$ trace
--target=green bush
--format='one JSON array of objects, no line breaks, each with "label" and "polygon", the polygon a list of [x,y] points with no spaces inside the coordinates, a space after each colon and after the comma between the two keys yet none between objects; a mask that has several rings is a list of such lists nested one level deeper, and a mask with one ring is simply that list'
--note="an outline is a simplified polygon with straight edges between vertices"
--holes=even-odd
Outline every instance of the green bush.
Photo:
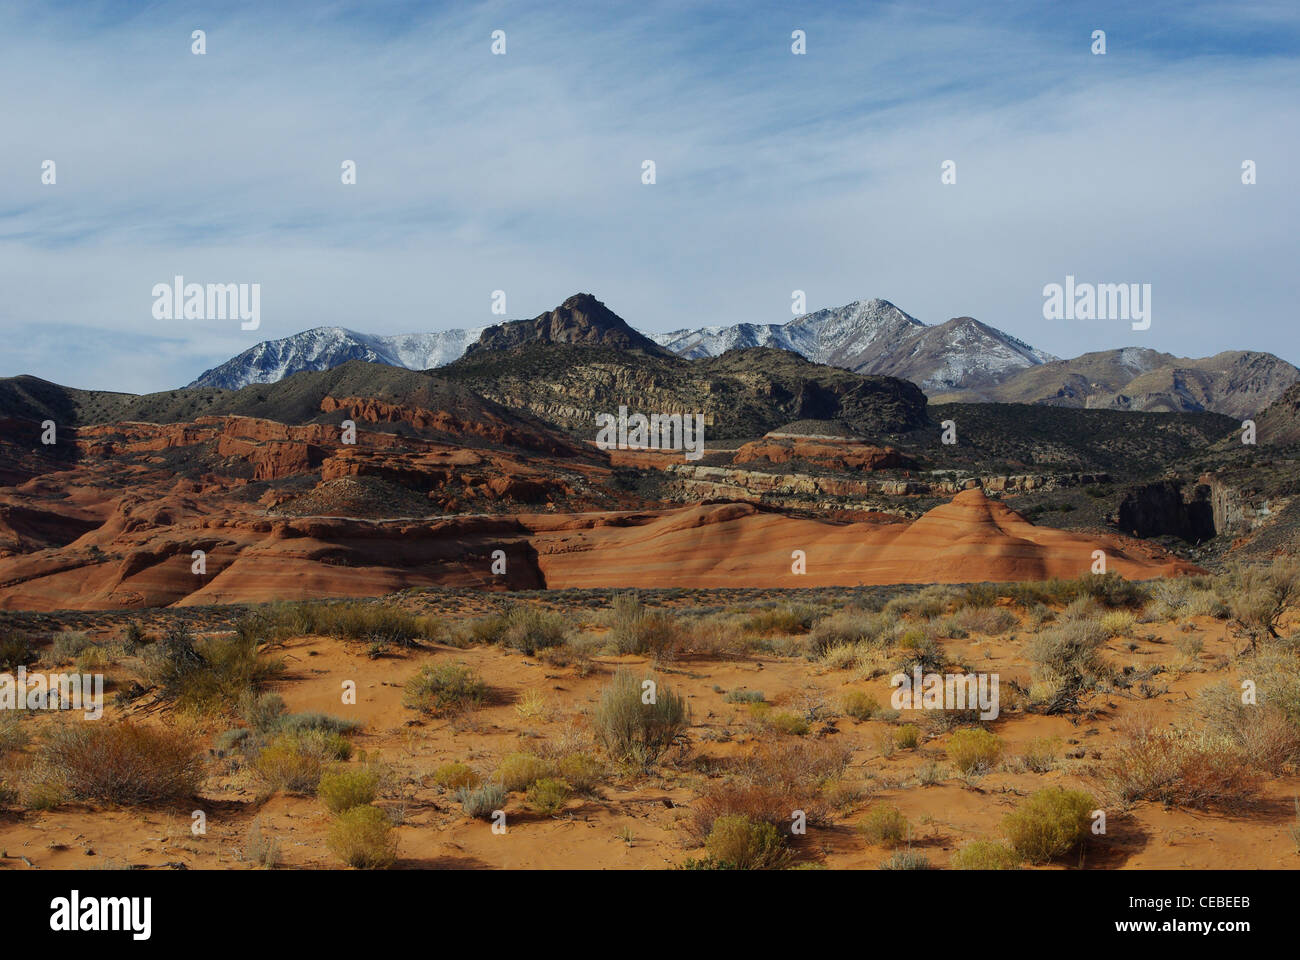
[{"label": "green bush", "polygon": [[552,776],[554,769],[553,763],[534,754],[519,752],[508,755],[503,759],[493,779],[509,792],[526,791],[535,781]]},{"label": "green bush", "polygon": [[985,840],[973,840],[961,847],[953,856],[950,862],[950,868],[956,870],[1009,870],[1018,869],[1020,865],[1020,858],[1012,848],[1003,843]]},{"label": "green bush", "polygon": [[906,818],[897,808],[890,806],[876,806],[871,809],[863,821],[859,824],[858,829],[867,841],[873,844],[887,846],[896,846],[908,841],[910,837],[910,826]]},{"label": "green bush", "polygon": [[371,804],[377,796],[380,776],[373,769],[363,768],[343,768],[321,775],[317,792],[318,798],[331,813],[338,814],[358,806]]},{"label": "green bush", "polygon": [[195,639],[184,622],[172,622],[161,638],[146,650],[145,671],[150,681],[158,687],[163,698],[173,700],[182,708],[204,711],[222,711],[242,702],[262,685],[280,674],[284,668],[283,661],[264,657],[257,640],[237,634],[200,641]]},{"label": "green bush", "polygon": [[553,816],[563,809],[573,792],[570,784],[561,778],[545,777],[532,782],[527,789],[526,797],[528,805],[534,810],[544,815]]},{"label": "green bush", "polygon": [[1036,792],[1016,810],[1004,818],[1003,829],[1016,855],[1031,863],[1042,863],[1061,856],[1081,844],[1088,834],[1092,812],[1097,804],[1088,793],[1050,786]]},{"label": "green bush", "polygon": [[789,865],[790,855],[777,828],[770,823],[754,821],[739,815],[718,816],[704,844],[709,855],[719,869],[762,870],[781,869]]},{"label": "green bush", "polygon": [[436,665],[428,664],[406,682],[403,699],[404,706],[432,715],[448,715],[458,713],[479,706],[487,697],[487,687],[473,670],[462,663],[450,664]]},{"label": "green bush", "polygon": [[454,792],[467,787],[471,788],[476,787],[480,784],[482,779],[479,774],[466,764],[458,762],[452,762],[438,767],[431,776],[434,783],[445,791]]},{"label": "green bush", "polygon": [[895,743],[901,749],[913,749],[918,745],[919,739],[919,729],[913,724],[904,724],[898,728],[895,734]]},{"label": "green bush", "polygon": [[330,828],[327,839],[327,847],[346,865],[359,869],[385,869],[395,864],[397,843],[389,817],[381,810],[373,806],[364,805],[353,807],[340,814]]},{"label": "green bush", "polygon": [[655,684],[652,702],[643,702],[643,696],[649,696],[638,673],[624,668],[617,672],[611,684],[603,692],[593,716],[596,739],[615,761],[650,766],[689,725],[689,709],[684,698],[649,676],[644,679]]},{"label": "green bush", "polygon": [[967,775],[991,769],[1001,757],[1003,744],[1000,738],[988,731],[980,728],[964,728],[953,733],[946,748],[949,759],[961,774]]},{"label": "green bush", "polygon": [[932,866],[928,858],[922,854],[916,853],[910,850],[896,852],[889,858],[880,864],[880,870],[930,870]]},{"label": "green bush", "polygon": [[846,692],[841,699],[841,712],[845,715],[861,720],[868,720],[879,711],[880,705],[877,699],[861,690],[854,689]]}]

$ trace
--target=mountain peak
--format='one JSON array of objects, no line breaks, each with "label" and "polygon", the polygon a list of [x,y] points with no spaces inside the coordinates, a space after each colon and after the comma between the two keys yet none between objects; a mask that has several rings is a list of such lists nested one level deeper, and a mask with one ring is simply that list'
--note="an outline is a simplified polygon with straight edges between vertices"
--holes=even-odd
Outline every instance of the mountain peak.
[{"label": "mountain peak", "polygon": [[510,321],[485,329],[476,343],[471,345],[465,353],[487,350],[507,350],[530,343],[560,343],[611,346],[657,354],[667,353],[663,348],[635,330],[591,293],[578,293],[568,298],[557,307],[530,320]]}]

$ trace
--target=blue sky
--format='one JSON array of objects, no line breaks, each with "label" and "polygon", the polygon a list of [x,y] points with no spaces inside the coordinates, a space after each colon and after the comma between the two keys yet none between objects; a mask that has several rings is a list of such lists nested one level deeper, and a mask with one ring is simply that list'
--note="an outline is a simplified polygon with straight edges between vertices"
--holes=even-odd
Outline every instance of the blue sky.
[{"label": "blue sky", "polygon": [[[509,317],[533,316],[578,291],[590,291],[642,330],[790,319],[791,290],[806,290],[810,310],[880,296],[930,324],[969,314],[1060,356],[1135,344],[1197,357],[1228,349],[1265,349],[1300,363],[1297,276],[1300,6],[1293,3],[1031,3],[996,4],[246,4],[9,3],[0,8],[0,290],[0,377],[25,372],[70,385],[140,391],[174,387],[257,341],[324,324],[391,334],[489,323],[492,290],[506,290]],[[234,321],[155,321],[150,289],[180,273],[193,282],[260,282],[262,329],[244,333]],[[1044,321],[1042,288],[1070,274],[1082,281],[1151,283],[1152,329],[1134,333],[1124,321]],[[207,55],[190,54],[190,32],[207,31]],[[341,161],[357,161],[358,184],[340,184]],[[506,30],[507,55],[490,55],[492,30]],[[792,30],[807,31],[807,55],[791,55]],[[56,160],[58,184],[41,185],[41,163]],[[956,161],[957,184],[940,184],[942,161]],[[1257,163],[1258,184],[1241,185],[1244,159]],[[1106,56],[1089,52],[1095,29],[1106,30]],[[656,161],[657,184],[640,183],[644,159]]]}]

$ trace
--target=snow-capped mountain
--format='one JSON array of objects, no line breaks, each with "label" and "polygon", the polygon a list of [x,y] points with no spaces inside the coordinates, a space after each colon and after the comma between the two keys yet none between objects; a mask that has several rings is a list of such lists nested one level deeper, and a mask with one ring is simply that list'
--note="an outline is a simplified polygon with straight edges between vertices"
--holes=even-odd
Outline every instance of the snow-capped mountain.
[{"label": "snow-capped mountain", "polygon": [[[774,347],[797,353],[813,361],[870,374],[883,374],[910,380],[929,392],[982,389],[1022,370],[1057,359],[968,316],[930,327],[885,300],[874,299],[809,313],[783,324],[741,324],[695,328],[647,335],[656,344],[688,359],[716,356],[731,348]],[[522,330],[554,323],[555,310],[530,321],[517,321],[486,327],[394,336],[369,335],[337,327],[316,328],[286,338],[259,343],[196,379],[191,385],[236,389],[254,383],[272,383],[302,370],[323,370],[356,359],[421,370],[450,364],[476,343],[479,349],[503,348],[508,333],[518,338]],[[479,343],[483,331],[490,331],[486,341]]]},{"label": "snow-capped mountain", "polygon": [[981,387],[1017,371],[1057,359],[1011,336],[966,316],[933,326],[926,325],[885,300],[873,299],[811,313],[782,324],[740,324],[650,335],[658,343],[686,357],[715,356],[732,347],[771,346],[791,350],[817,362],[838,366],[862,373],[891,375],[915,382],[927,391]]},{"label": "snow-capped mountain", "polygon": [[281,339],[261,342],[222,364],[205,372],[189,385],[237,389],[253,383],[274,383],[297,372],[326,370],[356,359],[419,370],[445,365],[461,356],[469,344],[477,340],[485,327],[387,336],[365,334],[339,327],[319,327]]}]

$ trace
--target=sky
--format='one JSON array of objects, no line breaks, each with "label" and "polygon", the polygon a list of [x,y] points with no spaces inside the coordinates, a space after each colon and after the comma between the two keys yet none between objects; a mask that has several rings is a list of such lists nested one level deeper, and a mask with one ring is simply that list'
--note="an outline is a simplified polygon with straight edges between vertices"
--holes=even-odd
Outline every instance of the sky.
[{"label": "sky", "polygon": [[[928,324],[970,315],[1060,357],[1130,345],[1201,357],[1229,349],[1267,350],[1300,364],[1296,223],[1300,222],[1300,5],[1293,2],[1163,3],[628,3],[76,3],[8,1],[0,12],[0,377],[26,373],[72,386],[140,392],[174,388],[257,342],[328,324],[380,335],[468,327],[538,314],[585,290],[642,331],[791,319],[792,291],[804,290],[808,311],[879,296]],[[261,328],[245,332],[236,319],[155,320],[153,287],[178,275],[197,283],[260,283]],[[1135,332],[1126,320],[1045,320],[1043,287],[1076,282],[1151,284],[1151,328]],[[506,292],[506,318],[491,313],[495,290]],[[341,183],[342,162],[356,162],[356,184]],[[206,54],[192,53],[192,32],[205,30]],[[1105,31],[1106,54],[1093,54],[1093,31]],[[792,53],[793,31],[805,32],[806,54]],[[956,183],[940,182],[944,161],[955,163]],[[495,30],[505,31],[505,55],[492,54]],[[1241,183],[1245,160],[1255,162],[1256,183]],[[44,161],[55,160],[55,184],[42,183]],[[655,183],[643,183],[643,161],[655,162]]]}]

